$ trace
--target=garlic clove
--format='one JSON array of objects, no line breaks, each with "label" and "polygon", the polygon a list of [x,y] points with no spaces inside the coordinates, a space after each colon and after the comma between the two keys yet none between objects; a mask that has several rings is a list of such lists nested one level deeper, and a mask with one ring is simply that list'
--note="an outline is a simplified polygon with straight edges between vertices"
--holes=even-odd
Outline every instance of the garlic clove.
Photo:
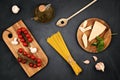
[{"label": "garlic clove", "polygon": [[36,53],[37,52],[37,48],[30,47],[30,52],[32,53]]},{"label": "garlic clove", "polygon": [[90,62],[90,60],[86,60],[82,62],[85,64],[89,64]]},{"label": "garlic clove", "polygon": [[100,62],[95,65],[96,70],[98,70],[104,72],[105,66],[103,62]]},{"label": "garlic clove", "polygon": [[17,37],[16,39],[15,37],[13,41],[11,41],[11,44],[16,45],[18,45]]},{"label": "garlic clove", "polygon": [[17,41],[17,38],[14,38],[14,41]]},{"label": "garlic clove", "polygon": [[97,56],[92,56],[93,60],[96,62],[98,60]]}]

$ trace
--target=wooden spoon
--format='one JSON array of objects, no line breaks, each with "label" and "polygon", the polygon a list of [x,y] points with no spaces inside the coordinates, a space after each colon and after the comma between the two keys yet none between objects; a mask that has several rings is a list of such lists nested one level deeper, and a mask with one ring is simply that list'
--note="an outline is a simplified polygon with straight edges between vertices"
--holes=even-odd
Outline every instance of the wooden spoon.
[{"label": "wooden spoon", "polygon": [[71,16],[67,18],[62,18],[57,21],[56,25],[60,27],[62,27],[66,26],[69,20],[84,10],[97,1],[98,0],[94,0],[88,4],[84,7],[75,13]]}]

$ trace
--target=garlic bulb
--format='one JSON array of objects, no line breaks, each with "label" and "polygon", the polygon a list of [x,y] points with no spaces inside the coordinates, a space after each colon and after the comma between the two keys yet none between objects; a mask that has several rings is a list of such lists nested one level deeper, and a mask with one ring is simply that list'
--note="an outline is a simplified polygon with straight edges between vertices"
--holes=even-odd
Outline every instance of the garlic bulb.
[{"label": "garlic bulb", "polygon": [[16,14],[20,11],[20,9],[17,5],[13,5],[12,7],[12,11],[15,15]]},{"label": "garlic bulb", "polygon": [[98,70],[104,72],[105,66],[103,62],[100,62],[95,65],[96,70]]}]

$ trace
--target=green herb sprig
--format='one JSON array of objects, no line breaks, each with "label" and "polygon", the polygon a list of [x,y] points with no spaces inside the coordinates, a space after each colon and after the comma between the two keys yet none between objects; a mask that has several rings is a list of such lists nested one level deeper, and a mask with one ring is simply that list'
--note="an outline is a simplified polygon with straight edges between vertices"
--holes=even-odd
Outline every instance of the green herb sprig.
[{"label": "green herb sprig", "polygon": [[103,38],[102,38],[98,36],[97,38],[96,36],[97,42],[91,44],[94,46],[96,46],[97,50],[97,52],[101,52],[104,48],[104,42]]}]

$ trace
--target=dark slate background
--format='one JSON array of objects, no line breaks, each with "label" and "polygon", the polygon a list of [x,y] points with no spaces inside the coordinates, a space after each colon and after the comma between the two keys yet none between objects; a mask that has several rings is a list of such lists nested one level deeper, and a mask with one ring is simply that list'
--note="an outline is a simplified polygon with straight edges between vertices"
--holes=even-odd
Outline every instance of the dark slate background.
[{"label": "dark slate background", "polygon": [[[69,21],[68,25],[66,27],[62,28],[57,27],[55,24],[58,19],[63,17],[67,17],[71,15],[78,10],[93,0],[0,0],[0,80],[120,80],[120,61],[119,63],[120,55],[120,4],[120,0],[100,0],[90,7]],[[2,39],[2,32],[10,26],[14,24],[16,22],[20,20],[21,19],[22,19],[28,27],[32,33],[35,38],[41,46],[48,57],[49,61],[48,65],[42,70],[30,78],[28,77],[12,54],[11,53],[7,46]],[[106,21],[110,26],[111,29],[113,33],[118,33],[118,35],[117,36],[113,36],[112,39],[111,43],[108,48],[104,51],[98,54],[92,54],[85,51],[80,47],[77,41],[76,36],[77,30],[79,26],[84,20],[89,18],[93,18],[93,17],[102,19]],[[58,54],[46,41],[46,39],[57,31],[61,32],[67,45],[69,50],[70,50],[71,54],[79,65],[83,68],[83,72],[77,76],[74,73],[70,67]],[[55,10],[55,15],[54,19],[50,22],[45,24],[42,23],[38,23],[30,19],[33,17],[35,7],[41,3],[51,3]],[[97,61],[102,61],[104,62],[106,67],[104,73],[95,70],[94,65],[96,64],[91,57],[94,55],[95,55],[100,59]],[[11,11],[11,6],[15,4],[19,6],[21,10],[18,14],[13,14]],[[88,65],[83,64],[82,60],[84,60],[87,59],[91,60],[91,63]]]}]

